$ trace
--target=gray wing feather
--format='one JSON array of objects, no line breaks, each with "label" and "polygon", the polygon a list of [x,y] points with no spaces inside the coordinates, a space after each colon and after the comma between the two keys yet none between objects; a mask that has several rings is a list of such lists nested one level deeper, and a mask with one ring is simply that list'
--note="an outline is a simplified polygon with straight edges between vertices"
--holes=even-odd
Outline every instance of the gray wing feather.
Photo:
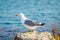
[{"label": "gray wing feather", "polygon": [[32,26],[42,26],[46,23],[40,23],[42,24],[35,22],[34,22],[30,20],[25,20],[25,22],[23,22],[27,25]]}]

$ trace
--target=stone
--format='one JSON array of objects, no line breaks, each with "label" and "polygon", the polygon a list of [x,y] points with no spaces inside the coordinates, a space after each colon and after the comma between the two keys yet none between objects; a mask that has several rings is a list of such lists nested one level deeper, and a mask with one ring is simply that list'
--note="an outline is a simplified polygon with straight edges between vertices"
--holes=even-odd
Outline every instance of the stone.
[{"label": "stone", "polygon": [[[17,39],[18,40],[20,39],[20,40],[52,40],[53,37],[50,32],[38,32],[38,31],[33,31],[31,34],[30,32],[26,32],[26,33],[19,33],[16,35],[19,39]],[[16,38],[15,39],[16,39]]]}]

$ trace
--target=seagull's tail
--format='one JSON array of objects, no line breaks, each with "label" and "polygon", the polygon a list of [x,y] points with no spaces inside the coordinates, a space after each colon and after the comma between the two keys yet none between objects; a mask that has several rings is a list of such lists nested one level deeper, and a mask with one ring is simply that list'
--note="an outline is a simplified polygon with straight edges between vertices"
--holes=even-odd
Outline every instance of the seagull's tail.
[{"label": "seagull's tail", "polygon": [[46,24],[44,23],[41,23],[37,24],[37,26],[44,26]]},{"label": "seagull's tail", "polygon": [[42,26],[43,26],[46,24],[44,23],[39,24]]}]

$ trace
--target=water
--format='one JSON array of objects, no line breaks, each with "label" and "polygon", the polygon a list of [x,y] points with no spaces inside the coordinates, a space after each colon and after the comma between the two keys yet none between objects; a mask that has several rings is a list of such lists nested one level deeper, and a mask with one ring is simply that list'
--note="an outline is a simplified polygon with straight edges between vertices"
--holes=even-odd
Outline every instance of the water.
[{"label": "water", "polygon": [[30,19],[40,22],[42,22],[46,23],[46,26],[42,28],[39,28],[36,30],[41,31],[51,31],[51,29],[54,25],[57,29],[58,27],[59,32],[60,30],[60,0],[0,0],[0,40],[13,40],[14,37],[16,33],[21,32],[27,31],[27,29],[22,25],[20,21],[20,17],[18,17],[15,15],[21,13],[21,12],[25,14],[25,16],[29,18]]}]

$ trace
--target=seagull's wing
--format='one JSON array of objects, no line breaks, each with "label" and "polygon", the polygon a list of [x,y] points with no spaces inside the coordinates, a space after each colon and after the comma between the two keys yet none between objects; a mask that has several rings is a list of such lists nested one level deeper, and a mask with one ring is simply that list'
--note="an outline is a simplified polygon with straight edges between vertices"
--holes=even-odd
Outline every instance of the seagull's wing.
[{"label": "seagull's wing", "polygon": [[42,26],[46,24],[44,23],[40,23],[34,22],[30,20],[25,20],[24,24],[28,25],[29,26]]}]

